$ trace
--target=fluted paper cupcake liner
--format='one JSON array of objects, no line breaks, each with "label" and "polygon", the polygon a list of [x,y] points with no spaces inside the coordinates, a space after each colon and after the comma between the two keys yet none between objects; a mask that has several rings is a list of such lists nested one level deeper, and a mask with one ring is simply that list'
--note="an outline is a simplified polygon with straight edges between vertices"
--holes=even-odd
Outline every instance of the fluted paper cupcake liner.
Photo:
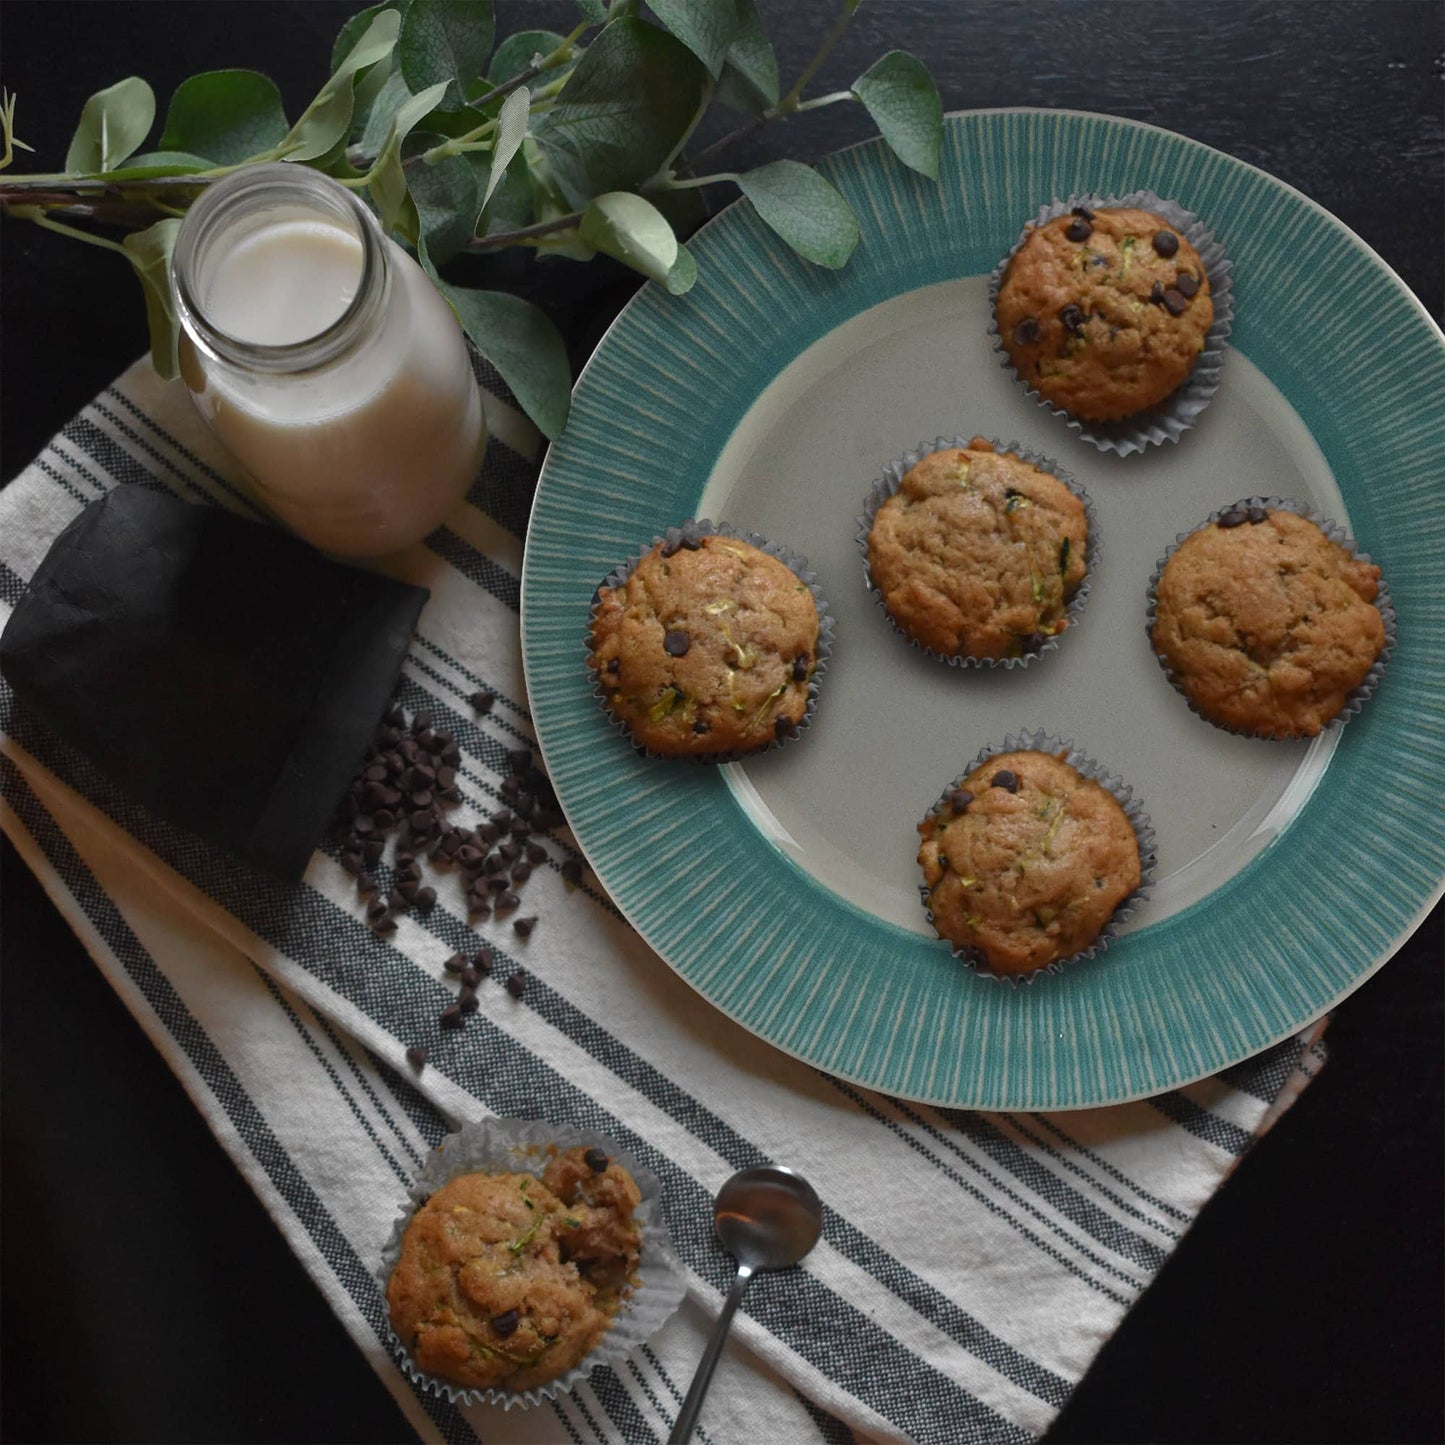
[{"label": "fluted paper cupcake liner", "polygon": [[[714,766],[770,752],[801,736],[811,724],[816,711],[821,680],[831,656],[835,628],[828,604],[805,557],[752,532],[708,519],[689,519],[657,536],[616,567],[597,585],[589,611],[587,631],[583,639],[586,664],[593,677],[592,692],[610,723],[643,756],[663,762],[686,762]],[[623,585],[640,562],[658,545],[680,542],[684,537],[699,538],[710,535],[724,536],[746,542],[783,563],[812,593],[818,617],[818,635],[815,651],[815,664],[808,686],[808,698],[804,716],[794,731],[759,748],[673,756],[655,752],[636,740],[625,721],[615,716],[607,703],[606,686],[599,670],[591,667],[593,651],[592,623],[603,590]]]},{"label": "fluted paper cupcake liner", "polygon": [[[938,816],[951,793],[990,758],[1017,751],[1034,751],[1060,755],[1078,773],[1104,787],[1119,804],[1134,831],[1140,859],[1140,883],[1116,907],[1102,931],[1087,948],[1024,974],[1006,974],[990,971],[977,949],[956,946],[939,934],[957,960],[966,964],[978,977],[1011,987],[1034,983],[1045,975],[1056,974],[1077,963],[1092,958],[1105,951],[1123,924],[1150,895],[1156,858],[1154,832],[1148,815],[1128,783],[1076,748],[1073,742],[1041,730],[1027,730],[1008,734],[1001,744],[984,747],[964,771],[959,774],[928,811],[928,816]],[[929,901],[930,891],[926,883],[920,885],[920,895],[929,924],[939,931]]]},{"label": "fluted paper cupcake liner", "polygon": [[881,591],[873,581],[868,546],[870,533],[880,507],[899,490],[904,475],[926,457],[951,448],[967,449],[969,442],[960,436],[951,438],[937,437],[886,463],[880,477],[872,484],[857,522],[857,542],[862,555],[866,588],[883,610],[896,634],[925,655],[952,666],[1022,668],[1057,648],[1060,640],[1077,626],[1092,586],[1099,548],[1097,520],[1091,499],[1079,483],[1051,459],[1014,441],[1005,444],[997,439],[989,439],[996,452],[1011,454],[1062,482],[1084,505],[1088,532],[1085,576],[1065,609],[1067,625],[1032,652],[1005,658],[988,658],[940,653],[911,636],[889,613]]},{"label": "fluted paper cupcake liner", "polygon": [[530,1173],[539,1176],[555,1150],[598,1147],[630,1172],[642,1196],[634,1215],[642,1230],[640,1261],[633,1290],[622,1302],[600,1343],[577,1365],[555,1379],[521,1393],[462,1386],[419,1369],[395,1331],[389,1331],[390,1344],[408,1378],[455,1404],[490,1404],[508,1408],[533,1406],[571,1389],[599,1365],[619,1365],[645,1345],[677,1309],[686,1293],[686,1278],[673,1249],[664,1214],[660,1180],[625,1151],[599,1133],[538,1120],[491,1118],[464,1125],[430,1153],[409,1192],[410,1202],[400,1213],[382,1253],[380,1279],[383,1295],[400,1255],[405,1230],[419,1206],[450,1180],[467,1173]]},{"label": "fluted paper cupcake liner", "polygon": [[[1145,631],[1153,651],[1153,632],[1156,620],[1157,590],[1165,566],[1187,537],[1216,524],[1226,512],[1254,507],[1291,512],[1315,524],[1327,538],[1360,562],[1371,564],[1370,555],[1360,550],[1346,528],[1307,505],[1291,499],[1254,496],[1215,510],[1197,526],[1179,534],[1158,562],[1148,585]],[[1319,729],[1321,734],[1339,728],[1359,712],[1380,683],[1396,641],[1396,613],[1386,579],[1381,574],[1373,604],[1380,613],[1385,633],[1384,644],[1362,682],[1348,694],[1345,705]],[[1284,735],[1263,734],[1233,727],[1208,716],[1197,707],[1166,660],[1154,651],[1165,676],[1195,714],[1221,730],[1238,736],[1263,741],[1300,741],[1318,734],[1299,733]]]},{"label": "fluted paper cupcake liner", "polygon": [[[989,288],[990,319],[988,330],[1002,363],[1038,403],[1099,450],[1126,456],[1144,451],[1148,446],[1176,441],[1195,425],[1219,386],[1233,314],[1232,264],[1208,227],[1183,206],[1147,190],[1136,190],[1121,196],[1077,195],[1043,206],[991,274]],[[1089,421],[1075,416],[1044,398],[1015,368],[1003,344],[996,317],[997,296],[1007,268],[1034,229],[1077,207],[1096,210],[1139,207],[1162,217],[1189,241],[1201,258],[1209,283],[1215,317],[1206,335],[1204,348],[1189,376],[1169,396],[1152,407],[1116,421]]]}]

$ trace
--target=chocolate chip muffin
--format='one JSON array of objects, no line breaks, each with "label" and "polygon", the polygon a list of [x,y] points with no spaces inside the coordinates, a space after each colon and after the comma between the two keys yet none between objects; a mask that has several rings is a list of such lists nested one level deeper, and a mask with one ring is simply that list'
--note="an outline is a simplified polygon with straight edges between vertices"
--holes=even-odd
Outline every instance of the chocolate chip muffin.
[{"label": "chocolate chip muffin", "polygon": [[1177,228],[1151,211],[1125,207],[1093,210],[1083,207],[1032,227],[1005,271],[996,297],[995,314],[999,337],[1017,373],[1046,400],[1083,420],[1108,421],[1130,416],[1162,402],[1188,377],[1202,352],[1214,315],[1209,278],[1199,254]]},{"label": "chocolate chip muffin", "polygon": [[971,965],[999,975],[1021,975],[1073,957],[1096,942],[1118,908],[1141,885],[1142,869],[1138,834],[1119,801],[1100,783],[1079,773],[1067,760],[1067,751],[1016,750],[991,756],[971,771],[917,827],[923,839],[917,856],[924,873],[926,902],[936,930]]},{"label": "chocolate chip muffin", "polygon": [[869,576],[892,620],[907,636],[940,657],[997,660],[1030,654],[1068,626],[1067,607],[1087,575],[1088,522],[1084,503],[1064,482],[1013,454],[997,451],[991,442],[975,436],[965,448],[946,448],[923,458],[903,475],[896,493],[879,506],[867,537]]},{"label": "chocolate chip muffin", "polygon": [[605,706],[646,752],[667,757],[735,756],[760,750],[796,733],[808,712],[811,682],[819,660],[820,618],[812,590],[788,565],[755,545],[731,535],[703,534],[685,529],[649,550],[620,584],[601,587],[593,611],[589,657]]},{"label": "chocolate chip muffin", "polygon": [[639,1260],[641,1236],[632,1214],[641,1196],[629,1172],[597,1149],[558,1153],[539,1178],[529,1173],[469,1173],[452,1179],[429,1198],[408,1224],[386,1291],[392,1326],[418,1368],[468,1388],[524,1391],[554,1379],[576,1366],[599,1343],[628,1288]]},{"label": "chocolate chip muffin", "polygon": [[1327,537],[1318,525],[1302,515],[1255,500],[1224,510],[1216,520],[1185,536],[1164,563],[1156,583],[1151,643],[1174,683],[1200,715],[1223,727],[1253,736],[1278,739],[1314,736],[1344,708],[1352,693],[1364,683],[1386,643],[1385,623],[1378,605],[1380,569]]}]

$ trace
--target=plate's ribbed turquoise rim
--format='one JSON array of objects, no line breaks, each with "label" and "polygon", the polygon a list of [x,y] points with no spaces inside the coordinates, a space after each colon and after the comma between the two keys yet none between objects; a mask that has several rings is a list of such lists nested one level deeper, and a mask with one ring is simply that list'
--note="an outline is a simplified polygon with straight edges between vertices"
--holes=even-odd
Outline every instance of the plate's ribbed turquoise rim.
[{"label": "plate's ribbed turquoise rim", "polygon": [[[821,1068],[894,1095],[965,1108],[1054,1109],[1109,1104],[1179,1086],[1252,1055],[1319,1015],[1381,965],[1433,903],[1445,871],[1439,799],[1445,795],[1445,586],[1445,340],[1401,282],[1342,224],[1269,175],[1180,136],[1112,117],[1041,111],[993,111],[949,117],[938,188],[905,168],[878,142],[843,152],[821,166],[857,212],[863,239],[841,274],[798,262],[745,205],[730,208],[694,241],[700,281],[681,299],[648,285],[610,331],[577,386],[570,424],[548,459],[532,515],[523,576],[523,651],[534,718],[548,768],[576,835],[611,896],[659,953],[704,996],[761,1037]],[[1207,900],[1115,943],[1103,957],[1030,989],[1006,990],[963,975],[939,944],[871,918],[813,881],[758,834],[714,771],[646,763],[605,723],[590,692],[581,643],[596,581],[648,537],[692,513],[716,459],[741,416],[776,375],[819,337],[872,305],[925,285],[988,272],[1041,202],[1081,191],[1123,192],[1145,187],[1180,201],[1209,222],[1236,265],[1236,346],[1266,373],[1305,420],[1335,473],[1358,541],[1385,570],[1397,608],[1399,644],[1378,694],[1346,729],[1323,784],[1280,839]],[[982,337],[979,364],[996,363]]]}]

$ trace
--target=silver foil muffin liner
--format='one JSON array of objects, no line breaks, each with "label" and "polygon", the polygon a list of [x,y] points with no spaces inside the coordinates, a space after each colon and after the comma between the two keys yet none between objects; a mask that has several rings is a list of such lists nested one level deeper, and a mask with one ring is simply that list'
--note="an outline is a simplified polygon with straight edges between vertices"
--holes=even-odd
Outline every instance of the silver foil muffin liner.
[{"label": "silver foil muffin liner", "polygon": [[[1291,512],[1315,524],[1329,540],[1340,546],[1355,559],[1368,564],[1372,562],[1344,527],[1304,504],[1291,499],[1253,496],[1214,511],[1199,525],[1177,535],[1156,566],[1147,588],[1146,633],[1152,650],[1157,604],[1157,589],[1165,566],[1187,537],[1217,523],[1227,511],[1257,507]],[[1320,728],[1320,734],[1338,729],[1359,712],[1380,683],[1396,642],[1397,616],[1384,574],[1378,580],[1378,591],[1373,605],[1380,611],[1386,640],[1363,681],[1349,693],[1342,708]],[[1166,660],[1155,649],[1154,654],[1171,685],[1181,694],[1191,711],[1222,731],[1264,742],[1287,742],[1304,740],[1317,735],[1302,733],[1278,736],[1239,729],[1209,717],[1197,707]]]},{"label": "silver foil muffin liner", "polygon": [[[1044,205],[991,274],[989,286],[990,319],[988,331],[1004,365],[1035,400],[1098,450],[1126,456],[1144,451],[1148,446],[1176,441],[1193,427],[1219,387],[1233,312],[1232,264],[1210,230],[1189,210],[1148,190],[1136,190],[1120,196],[1076,195]],[[1153,407],[1116,421],[1087,421],[1048,401],[1012,364],[997,328],[996,301],[1007,268],[1034,229],[1080,205],[1091,210],[1138,207],[1163,217],[1188,240],[1199,254],[1209,281],[1215,317],[1206,335],[1205,346],[1189,376],[1170,395]]]},{"label": "silver foil muffin liner", "polygon": [[[1040,730],[1026,730],[1008,734],[1000,744],[984,747],[925,814],[937,817],[951,793],[974,771],[991,758],[1016,751],[1035,751],[1064,756],[1064,760],[1082,776],[1102,785],[1119,804],[1135,832],[1140,860],[1140,883],[1117,906],[1103,929],[1088,948],[1024,974],[1002,974],[990,971],[976,949],[960,948],[941,936],[955,958],[967,965],[977,976],[1010,987],[1029,984],[1103,952],[1125,922],[1147,898],[1152,889],[1156,858],[1154,830],[1140,800],[1135,797],[1131,786],[1075,747],[1073,742]],[[937,931],[936,920],[929,904],[929,888],[925,882],[918,888],[928,923]]]},{"label": "silver foil muffin liner", "polygon": [[886,463],[880,477],[872,484],[857,522],[857,541],[863,560],[865,586],[884,612],[895,633],[919,651],[950,666],[1022,668],[1057,648],[1060,640],[1077,626],[1091,590],[1099,549],[1097,520],[1091,499],[1079,483],[1051,459],[1020,444],[989,439],[996,452],[1011,454],[1062,482],[1084,505],[1088,530],[1085,577],[1064,610],[1068,625],[1033,651],[1013,657],[995,659],[940,653],[915,639],[891,616],[881,591],[873,581],[868,550],[869,536],[880,507],[900,489],[904,475],[926,457],[951,448],[967,449],[969,442],[960,436],[951,438],[937,437]]},{"label": "silver foil muffin liner", "polygon": [[[708,519],[689,519],[656,537],[616,567],[598,585],[589,608],[587,629],[583,640],[586,664],[593,679],[592,692],[610,723],[643,756],[665,762],[715,766],[772,751],[801,736],[811,724],[817,708],[820,683],[831,656],[835,627],[828,605],[806,558],[753,532]],[[807,705],[802,719],[792,733],[775,739],[762,748],[674,756],[655,752],[637,741],[625,721],[615,716],[608,705],[605,686],[599,670],[590,666],[593,653],[592,623],[602,590],[622,585],[645,556],[657,545],[679,542],[686,536],[701,537],[711,535],[724,536],[744,541],[782,562],[808,588],[813,597],[818,617],[818,634],[813,672],[809,680]]]},{"label": "silver foil muffin liner", "polygon": [[599,1147],[632,1174],[642,1198],[633,1215],[641,1227],[642,1241],[637,1281],[630,1296],[624,1299],[601,1342],[577,1366],[547,1383],[519,1393],[462,1386],[420,1370],[395,1332],[389,1329],[389,1342],[407,1378],[455,1404],[489,1404],[508,1408],[533,1406],[571,1389],[601,1364],[619,1365],[646,1344],[679,1307],[686,1292],[686,1276],[675,1255],[663,1210],[662,1187],[657,1177],[604,1135],[546,1121],[494,1117],[463,1125],[430,1153],[409,1192],[410,1202],[400,1213],[383,1251],[379,1278],[384,1299],[388,1281],[399,1259],[405,1230],[415,1212],[431,1195],[455,1177],[472,1172],[542,1174],[553,1146],[558,1150]]}]

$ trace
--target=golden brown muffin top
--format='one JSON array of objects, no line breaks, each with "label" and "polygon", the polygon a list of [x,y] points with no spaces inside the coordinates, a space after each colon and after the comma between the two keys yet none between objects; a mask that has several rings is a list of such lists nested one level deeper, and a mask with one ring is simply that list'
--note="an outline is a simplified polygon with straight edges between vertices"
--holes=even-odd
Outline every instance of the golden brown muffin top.
[{"label": "golden brown muffin top", "polygon": [[628,1171],[597,1151],[575,1149],[558,1154],[539,1178],[529,1173],[469,1173],[450,1180],[419,1208],[404,1233],[400,1257],[387,1285],[391,1324],[420,1369],[469,1387],[523,1391],[556,1378],[579,1363],[600,1341],[631,1282],[640,1257],[641,1235],[632,1213],[641,1197]]},{"label": "golden brown muffin top", "polygon": [[817,663],[819,616],[811,590],[783,562],[747,542],[724,535],[684,536],[680,542],[659,544],[646,554],[621,585],[602,589],[593,613],[590,665],[596,670],[608,707],[644,748],[667,757],[756,751],[796,731],[807,711],[809,683]]},{"label": "golden brown muffin top", "polygon": [[1209,280],[1197,251],[1177,229],[1152,212],[1130,208],[1079,210],[1033,227],[1008,266],[996,300],[996,317],[1000,339],[1019,375],[1049,401],[1085,420],[1108,420],[1126,417],[1161,402],[1185,380],[1197,361],[1214,316]]},{"label": "golden brown muffin top", "polygon": [[879,507],[867,541],[870,572],[891,617],[910,636],[939,655],[998,659],[1032,652],[1067,626],[1066,607],[1086,575],[1087,519],[1083,503],[1064,483],[1010,453],[997,453],[989,441],[976,436],[965,449],[949,448],[924,458],[906,473],[896,494]]},{"label": "golden brown muffin top", "polygon": [[1292,512],[1255,506],[1230,509],[1220,520],[1188,535],[1165,564],[1157,585],[1152,644],[1185,695],[1208,720],[1256,736],[1278,738],[1313,736],[1343,708],[1351,692],[1365,680],[1385,642],[1384,620],[1375,604],[1380,570],[1329,539],[1316,524]]},{"label": "golden brown muffin top", "polygon": [[937,932],[992,973],[1019,975],[1071,957],[1095,942],[1119,904],[1140,885],[1141,864],[1136,833],[1122,807],[1103,785],[1082,775],[1059,755],[1026,749],[992,756],[969,774],[918,827],[923,839],[918,855]]}]

